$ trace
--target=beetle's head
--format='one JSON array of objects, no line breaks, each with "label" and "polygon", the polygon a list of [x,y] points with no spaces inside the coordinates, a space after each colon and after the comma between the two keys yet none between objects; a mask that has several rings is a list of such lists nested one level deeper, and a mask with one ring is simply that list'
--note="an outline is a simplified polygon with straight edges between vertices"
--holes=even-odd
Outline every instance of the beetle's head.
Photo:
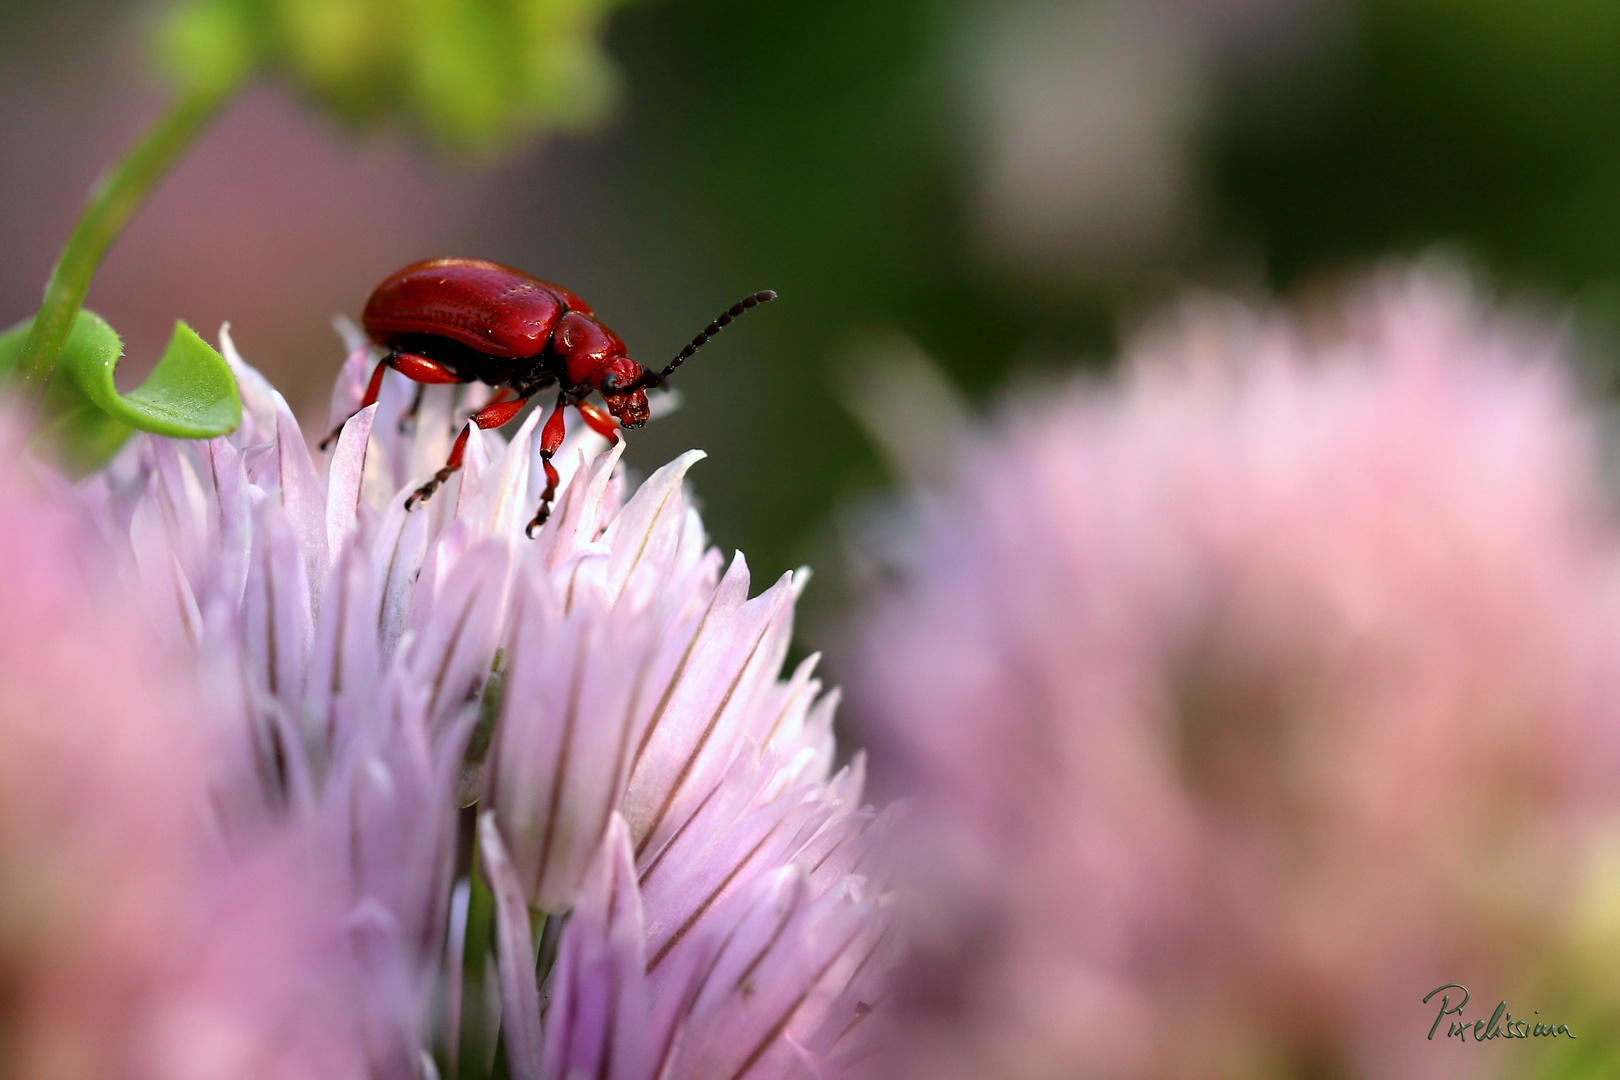
[{"label": "beetle's head", "polygon": [[604,395],[604,399],[609,411],[625,428],[634,429],[643,426],[651,415],[645,392],[638,389],[629,394],[619,395]]},{"label": "beetle's head", "polygon": [[639,428],[645,424],[650,414],[645,391],[639,388],[647,373],[642,366],[627,358],[619,357],[608,364],[602,374],[598,388],[611,414],[626,428]]}]

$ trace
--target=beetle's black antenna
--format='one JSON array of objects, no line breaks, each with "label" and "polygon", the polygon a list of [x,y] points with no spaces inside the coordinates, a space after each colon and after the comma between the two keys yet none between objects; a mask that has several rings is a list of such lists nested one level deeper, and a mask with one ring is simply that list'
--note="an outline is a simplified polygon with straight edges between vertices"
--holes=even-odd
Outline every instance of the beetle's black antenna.
[{"label": "beetle's black antenna", "polygon": [[777,298],[777,292],[765,290],[746,297],[730,307],[707,326],[658,374],[648,374],[643,381],[644,386],[661,386],[676,369],[723,329],[747,310]]}]

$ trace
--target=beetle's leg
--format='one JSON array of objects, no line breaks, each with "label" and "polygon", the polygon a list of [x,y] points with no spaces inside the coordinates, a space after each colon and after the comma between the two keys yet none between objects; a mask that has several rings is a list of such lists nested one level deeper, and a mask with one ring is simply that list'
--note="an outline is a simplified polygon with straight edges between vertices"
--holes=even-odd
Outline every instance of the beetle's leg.
[{"label": "beetle's leg", "polygon": [[397,428],[399,434],[404,434],[417,418],[425,395],[426,384],[418,384],[410,406],[401,416]]},{"label": "beetle's leg", "polygon": [[470,419],[480,414],[482,411],[494,406],[504,403],[506,398],[513,393],[509,388],[501,387],[477,410],[473,413],[469,414],[468,418]]},{"label": "beetle's leg", "polygon": [[398,352],[390,355],[387,362],[393,368],[413,381],[425,384],[446,384],[466,381],[449,368],[427,357],[418,354],[403,352]]},{"label": "beetle's leg", "polygon": [[479,428],[486,429],[500,427],[514,419],[527,403],[527,398],[509,401],[493,400],[470,418]]},{"label": "beetle's leg", "polygon": [[[464,425],[453,446],[446,464],[426,483],[417,489],[406,501],[405,508],[409,511],[415,502],[427,502],[439,487],[462,467],[464,452],[471,428]],[[513,401],[499,402],[489,405],[470,418],[471,422],[483,430],[499,427],[511,421],[527,403],[527,398]]]},{"label": "beetle's leg", "polygon": [[453,445],[445,466],[438,470],[435,475],[413,492],[405,501],[405,508],[408,512],[416,502],[427,502],[440,486],[461,468],[466,444],[471,429],[464,426]]},{"label": "beetle's leg", "polygon": [[616,444],[618,440],[618,423],[609,415],[588,401],[580,400],[574,405],[590,427],[599,434],[608,439],[611,445]]},{"label": "beetle's leg", "polygon": [[391,365],[392,357],[391,355],[378,362],[368,382],[367,388],[359,407],[356,412],[375,404],[379,397],[381,384],[384,373]]},{"label": "beetle's leg", "polygon": [[535,531],[546,523],[560,478],[550,460],[560,447],[565,435],[565,410],[569,403],[569,396],[565,391],[558,395],[555,408],[543,426],[539,450],[547,483],[542,493],[537,513],[525,529],[526,535],[532,539]]},{"label": "beetle's leg", "polygon": [[359,408],[334,429],[318,446],[322,451],[337,437],[348,420],[377,401],[384,371],[391,367],[415,382],[425,384],[457,383],[465,380],[447,367],[421,355],[409,353],[392,352],[381,360],[373,372]]},{"label": "beetle's leg", "polygon": [[343,428],[354,415],[375,403],[378,397],[383,376],[390,365],[392,355],[380,361],[375,367],[368,383],[366,391],[359,408],[336,427],[319,443],[318,449],[324,451],[340,434]]}]

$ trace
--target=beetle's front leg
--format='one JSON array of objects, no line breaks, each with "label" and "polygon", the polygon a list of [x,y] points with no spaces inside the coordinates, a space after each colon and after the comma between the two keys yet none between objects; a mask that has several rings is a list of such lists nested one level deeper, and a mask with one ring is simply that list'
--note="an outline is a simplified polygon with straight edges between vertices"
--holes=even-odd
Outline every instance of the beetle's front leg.
[{"label": "beetle's front leg", "polygon": [[[405,507],[408,512],[416,502],[425,502],[430,499],[437,489],[462,467],[463,458],[471,427],[464,425],[454,444],[446,464],[426,483],[421,486],[406,500]],[[472,424],[484,429],[500,427],[513,419],[527,403],[527,398],[513,401],[501,401],[488,405],[470,418]]]},{"label": "beetle's front leg", "polygon": [[583,399],[575,403],[575,407],[589,426],[600,435],[607,439],[611,446],[618,443],[618,424],[612,416],[598,408],[590,402]]},{"label": "beetle's front leg", "polygon": [[560,392],[554,410],[547,419],[541,433],[540,452],[547,483],[542,493],[537,513],[525,529],[526,537],[533,538],[535,530],[543,526],[547,520],[560,478],[550,460],[562,444],[565,434],[565,410],[570,401],[567,392]]},{"label": "beetle's front leg", "polygon": [[475,419],[484,412],[495,406],[505,403],[507,398],[513,395],[513,391],[508,388],[501,387],[481,406],[468,415],[468,419]]}]

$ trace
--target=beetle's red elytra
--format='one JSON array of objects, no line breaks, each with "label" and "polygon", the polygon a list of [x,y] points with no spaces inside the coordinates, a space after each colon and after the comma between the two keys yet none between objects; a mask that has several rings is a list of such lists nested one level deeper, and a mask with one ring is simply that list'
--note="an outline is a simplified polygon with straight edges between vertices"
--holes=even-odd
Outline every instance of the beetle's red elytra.
[{"label": "beetle's red elytra", "polygon": [[[572,406],[592,429],[615,441],[618,427],[639,428],[649,417],[646,389],[661,386],[686,359],[744,311],[777,297],[768,289],[743,298],[713,321],[657,374],[628,358],[624,341],[597,319],[592,308],[569,290],[495,263],[465,258],[443,258],[410,264],[386,278],[371,294],[361,321],[370,339],[388,351],[371,375],[360,410],[376,402],[384,373],[390,368],[420,384],[480,382],[498,391],[469,421],[482,429],[496,428],[514,420],[533,394],[558,385],[556,406],[541,429],[540,452],[547,482],[536,515],[525,530],[530,537],[546,520],[560,479],[551,461],[565,435],[564,411]],[[460,467],[470,428],[463,427],[444,466],[406,500],[406,509],[429,498]],[[606,413],[586,399],[594,392],[605,402]],[[341,430],[341,425],[322,442],[323,450]]]}]

